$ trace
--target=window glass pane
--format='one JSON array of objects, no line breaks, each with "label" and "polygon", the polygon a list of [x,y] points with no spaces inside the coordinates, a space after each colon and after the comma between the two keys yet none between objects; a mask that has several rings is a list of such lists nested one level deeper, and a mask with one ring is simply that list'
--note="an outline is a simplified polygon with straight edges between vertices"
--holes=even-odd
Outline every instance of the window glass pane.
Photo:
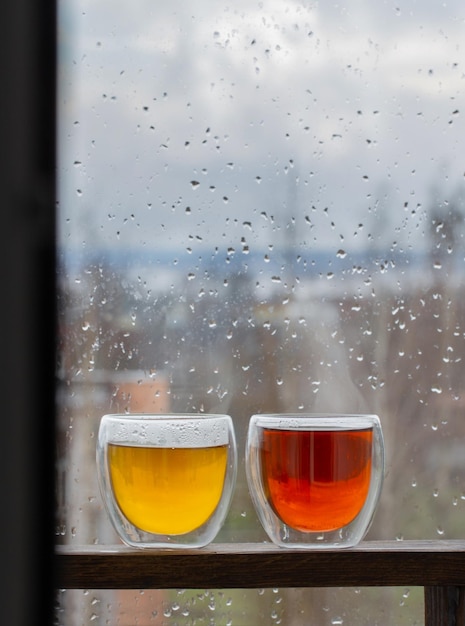
[{"label": "window glass pane", "polygon": [[62,592],[61,597],[63,608],[60,624],[77,623],[121,624],[170,625],[187,626],[209,624],[218,624],[247,626],[258,623],[275,624],[285,624],[333,626],[352,624],[359,626],[387,625],[398,626],[422,626],[424,622],[423,588],[376,588],[338,589],[326,588],[312,589],[208,590],[162,590],[76,591],[70,590]]},{"label": "window glass pane", "polygon": [[[233,416],[239,447],[239,477],[230,513],[217,541],[266,541],[244,483],[244,445],[249,416],[260,411],[374,412],[380,416],[386,440],[387,469],[381,501],[367,539],[462,539],[465,502],[464,433],[465,308],[464,303],[464,126],[463,3],[420,2],[298,2],[293,0],[221,3],[213,0],[123,3],[79,1],[59,2],[59,310],[60,334],[58,448],[57,541],[70,544],[117,542],[102,505],[96,481],[95,438],[101,414],[114,411],[223,411]],[[385,612],[401,611],[405,623],[416,624],[416,604],[408,590],[378,590]],[[238,612],[272,610],[277,598],[269,591],[239,604]],[[92,611],[92,594],[65,592],[63,623],[72,623],[72,604],[86,602]],[[323,612],[328,599],[327,623],[341,615],[333,591],[311,596]],[[350,607],[356,597],[379,614],[380,600],[370,601],[374,592],[345,590],[343,606]],[[127,609],[115,598],[111,610],[132,611],[141,598],[132,592]],[[280,608],[291,606],[289,591],[281,592]],[[225,596],[215,595],[215,601],[227,607]],[[165,598],[155,610],[162,615]]]}]

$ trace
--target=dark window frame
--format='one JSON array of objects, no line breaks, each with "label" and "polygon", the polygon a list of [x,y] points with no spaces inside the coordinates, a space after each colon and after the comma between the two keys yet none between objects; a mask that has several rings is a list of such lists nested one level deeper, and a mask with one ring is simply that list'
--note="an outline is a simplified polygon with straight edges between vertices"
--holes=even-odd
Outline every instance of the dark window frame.
[{"label": "dark window frame", "polygon": [[44,576],[44,571],[51,571],[54,541],[53,498],[55,420],[54,416],[55,320],[55,132],[56,9],[54,0],[4,0],[0,10],[0,49],[2,89],[0,124],[1,176],[3,232],[1,269],[3,295],[2,308],[2,436],[1,473],[3,477],[2,540],[2,599],[0,603],[1,623],[23,625],[39,622],[52,623],[54,596],[53,576]]}]

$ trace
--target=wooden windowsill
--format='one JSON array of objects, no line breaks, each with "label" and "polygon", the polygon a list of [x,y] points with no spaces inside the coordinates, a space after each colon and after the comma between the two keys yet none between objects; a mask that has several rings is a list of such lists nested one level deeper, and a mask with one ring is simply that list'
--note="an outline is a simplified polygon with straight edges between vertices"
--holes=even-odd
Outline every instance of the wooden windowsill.
[{"label": "wooden windowsill", "polygon": [[426,541],[366,541],[355,548],[340,550],[321,550],[283,549],[268,543],[249,543],[213,544],[200,549],[164,550],[138,550],[121,545],[75,546],[57,545],[55,559],[55,587],[61,589],[188,589],[319,587],[411,586],[465,587],[465,540]]}]

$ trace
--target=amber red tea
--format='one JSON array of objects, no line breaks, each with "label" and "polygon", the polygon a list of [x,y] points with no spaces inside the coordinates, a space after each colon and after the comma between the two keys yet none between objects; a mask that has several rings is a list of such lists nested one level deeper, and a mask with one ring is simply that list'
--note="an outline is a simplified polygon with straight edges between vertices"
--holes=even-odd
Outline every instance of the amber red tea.
[{"label": "amber red tea", "polygon": [[285,524],[302,531],[324,532],[337,529],[350,523],[361,511],[366,500],[370,484],[373,432],[371,428],[358,430],[295,431],[261,428],[258,437],[260,449],[262,478],[265,492],[270,505]]},{"label": "amber red tea", "polygon": [[263,414],[252,416],[249,423],[246,446],[246,469],[249,491],[262,526],[271,540],[279,546],[313,549],[344,548],[355,546],[365,535],[371,523],[381,491],[384,473],[384,443],[380,420],[376,415],[326,414]]}]

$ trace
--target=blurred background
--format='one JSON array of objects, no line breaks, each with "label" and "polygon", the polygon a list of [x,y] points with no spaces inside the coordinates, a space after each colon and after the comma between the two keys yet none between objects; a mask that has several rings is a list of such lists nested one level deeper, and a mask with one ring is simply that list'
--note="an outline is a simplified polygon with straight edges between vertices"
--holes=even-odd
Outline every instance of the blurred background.
[{"label": "blurred background", "polygon": [[[224,4],[207,0],[191,3],[59,2],[58,95],[58,308],[59,328],[56,537],[59,544],[110,544],[118,541],[104,512],[96,481],[95,439],[100,417],[106,412],[225,412],[233,417],[241,459],[238,483],[230,513],[217,542],[267,541],[248,496],[243,463],[245,436],[250,415],[263,412],[374,412],[381,418],[387,454],[385,483],[379,507],[367,539],[453,539],[464,538],[465,482],[464,120],[461,105],[465,90],[462,36],[465,8],[458,0],[443,6],[432,2],[302,2],[288,0]],[[277,590],[96,592],[61,591],[57,599],[57,624],[253,624],[422,624],[422,589]]]}]

